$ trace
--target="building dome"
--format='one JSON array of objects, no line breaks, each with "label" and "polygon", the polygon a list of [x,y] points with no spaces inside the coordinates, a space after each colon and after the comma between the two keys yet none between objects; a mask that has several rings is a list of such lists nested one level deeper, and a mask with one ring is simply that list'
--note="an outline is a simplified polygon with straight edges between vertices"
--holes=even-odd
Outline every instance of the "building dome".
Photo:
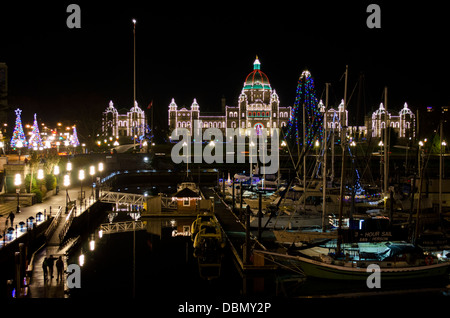
[{"label": "building dome", "polygon": [[405,101],[403,109],[399,112],[400,117],[401,116],[405,116],[408,115],[414,117],[414,115],[410,109],[409,109],[407,104]]},{"label": "building dome", "polygon": [[271,87],[268,78],[266,74],[260,70],[260,63],[258,59],[258,57],[256,57],[256,59],[253,64],[254,68],[252,72],[246,77],[244,85],[244,90],[251,89],[269,89],[270,91]]},{"label": "building dome", "polygon": [[378,109],[372,114],[372,118],[375,118],[383,116],[383,115],[386,116],[386,114],[389,118],[391,114],[385,110],[383,103],[380,103],[379,109]]}]

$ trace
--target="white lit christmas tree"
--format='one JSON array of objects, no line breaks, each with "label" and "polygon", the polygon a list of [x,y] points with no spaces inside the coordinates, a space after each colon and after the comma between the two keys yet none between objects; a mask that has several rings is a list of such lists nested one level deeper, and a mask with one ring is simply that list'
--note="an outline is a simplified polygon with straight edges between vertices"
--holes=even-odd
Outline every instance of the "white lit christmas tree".
[{"label": "white lit christmas tree", "polygon": [[24,134],[23,127],[21,119],[21,114],[22,110],[18,109],[15,110],[16,115],[15,126],[13,133],[13,135],[10,142],[12,148],[20,147],[24,147],[27,145],[27,141]]},{"label": "white lit christmas tree", "polygon": [[76,147],[80,145],[77,134],[76,126],[73,126],[73,133],[71,137],[70,138],[70,144],[74,147]]},{"label": "white lit christmas tree", "polygon": [[29,141],[29,148],[38,149],[42,149],[44,146],[41,138],[39,129],[36,117],[36,114],[34,114],[34,121],[31,134]]}]

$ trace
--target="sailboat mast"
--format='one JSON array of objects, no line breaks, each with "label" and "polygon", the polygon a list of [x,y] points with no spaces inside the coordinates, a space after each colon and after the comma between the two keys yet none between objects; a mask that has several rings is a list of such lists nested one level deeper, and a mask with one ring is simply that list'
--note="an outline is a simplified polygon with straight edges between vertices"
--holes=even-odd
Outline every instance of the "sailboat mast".
[{"label": "sailboat mast", "polygon": [[342,237],[341,233],[343,213],[344,193],[344,185],[345,163],[345,153],[346,131],[346,121],[345,114],[347,99],[346,100],[347,95],[347,91],[348,69],[348,65],[346,65],[345,78],[344,104],[343,111],[343,115],[344,119],[341,123],[342,130],[341,131],[341,149],[342,153],[341,158],[342,162],[341,163],[341,175],[340,194],[339,209],[338,232],[337,247],[336,254],[337,256],[341,254],[341,249]]},{"label": "sailboat mast", "polygon": [[[133,104],[133,108],[136,104],[136,20],[132,18],[133,28]],[[136,133],[135,121],[133,117],[132,123],[132,127],[133,145],[133,150],[135,150],[136,142],[136,137],[135,139]]]},{"label": "sailboat mast", "polygon": [[442,194],[442,185],[443,165],[443,121],[441,118],[440,123],[440,148],[439,167],[439,217],[441,217],[442,213],[442,199],[443,201]]},{"label": "sailboat mast", "polygon": [[326,207],[326,196],[327,174],[327,151],[328,147],[327,138],[327,115],[328,101],[329,87],[330,83],[326,83],[326,89],[325,108],[323,124],[324,130],[324,135],[323,144],[324,148],[323,165],[322,175],[323,179],[323,184],[322,186],[323,194],[322,201],[323,199],[322,214],[322,230],[324,233],[326,229],[325,225]]},{"label": "sailboat mast", "polygon": [[[389,153],[388,135],[390,123],[388,116],[387,94],[388,93],[387,88],[387,86],[385,86],[384,93],[384,99],[386,115],[385,125],[384,144],[384,177],[383,179],[384,183],[383,188],[384,196],[387,196],[388,190],[388,178],[389,164],[388,151]],[[386,200],[385,202],[385,210],[386,208]]]},{"label": "sailboat mast", "polygon": [[304,191],[303,198],[303,209],[305,212],[306,204],[306,158],[306,123],[305,116],[305,103],[303,103],[303,147],[304,151],[303,162],[303,187]]}]

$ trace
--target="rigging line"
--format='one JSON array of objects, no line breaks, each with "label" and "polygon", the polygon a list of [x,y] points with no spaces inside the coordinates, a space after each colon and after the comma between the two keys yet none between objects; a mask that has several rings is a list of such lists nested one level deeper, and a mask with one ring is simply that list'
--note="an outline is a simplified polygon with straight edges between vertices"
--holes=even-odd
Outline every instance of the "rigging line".
[{"label": "rigging line", "polygon": [[305,275],[303,271],[294,263],[293,262],[292,267],[290,267],[287,265],[282,264],[281,262],[275,261],[275,258],[270,258],[264,255],[263,257],[268,260],[272,262],[277,265],[286,269],[302,275]]},{"label": "rigging line", "polygon": [[324,94],[325,88],[323,88],[320,96],[321,96],[320,99],[320,100],[324,99],[322,98]]},{"label": "rigging line", "polygon": [[284,134],[283,139],[286,143],[286,144],[291,161],[294,169],[297,176],[298,177],[300,178],[298,173],[298,169],[296,168],[298,168],[295,163],[294,160],[292,153],[290,149],[289,142],[286,141],[286,136],[283,130],[282,129],[283,136]]},{"label": "rigging line", "polygon": [[346,106],[348,105],[354,93],[357,86],[358,86],[358,82],[356,82],[356,83],[349,98],[346,102],[347,105]]}]

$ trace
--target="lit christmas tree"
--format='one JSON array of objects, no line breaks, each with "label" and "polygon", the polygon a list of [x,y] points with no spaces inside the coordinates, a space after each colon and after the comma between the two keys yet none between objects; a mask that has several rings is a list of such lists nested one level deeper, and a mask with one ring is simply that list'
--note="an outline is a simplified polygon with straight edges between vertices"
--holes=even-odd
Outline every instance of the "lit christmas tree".
[{"label": "lit christmas tree", "polygon": [[[294,139],[297,145],[304,135],[300,132],[303,130],[303,120],[305,120],[305,142],[308,147],[310,147],[314,144],[315,140],[322,141],[322,125],[323,117],[319,110],[318,103],[315,93],[314,81],[309,71],[304,71],[299,78],[296,93],[296,97],[288,127],[287,135],[292,139]],[[303,105],[305,105],[305,118],[303,118]]]},{"label": "lit christmas tree", "polygon": [[31,135],[29,141],[29,148],[35,148],[39,149],[44,147],[40,134],[39,128],[36,117],[36,114],[34,114],[34,120]]},{"label": "lit christmas tree", "polygon": [[14,148],[18,146],[20,147],[24,147],[27,145],[27,141],[24,134],[23,127],[21,119],[21,114],[22,110],[18,109],[15,110],[16,115],[15,126],[13,133],[13,135],[10,142],[12,148]]},{"label": "lit christmas tree", "polygon": [[71,137],[70,138],[70,144],[74,147],[76,147],[80,145],[77,134],[76,126],[73,126],[73,133]]}]

